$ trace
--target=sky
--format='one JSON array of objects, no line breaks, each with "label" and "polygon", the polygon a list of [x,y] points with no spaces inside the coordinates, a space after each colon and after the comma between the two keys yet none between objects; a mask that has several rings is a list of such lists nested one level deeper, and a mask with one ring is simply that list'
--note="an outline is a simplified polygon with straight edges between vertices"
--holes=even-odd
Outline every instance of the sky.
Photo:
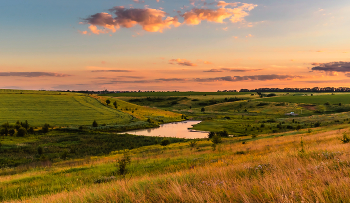
[{"label": "sky", "polygon": [[65,0],[12,0],[1,2],[0,11],[0,89],[74,90],[78,90],[155,91],[209,91],[250,89],[272,87],[280,88],[291,87],[350,87],[350,1],[346,0],[331,1],[327,0],[247,0],[242,1],[196,0]]}]

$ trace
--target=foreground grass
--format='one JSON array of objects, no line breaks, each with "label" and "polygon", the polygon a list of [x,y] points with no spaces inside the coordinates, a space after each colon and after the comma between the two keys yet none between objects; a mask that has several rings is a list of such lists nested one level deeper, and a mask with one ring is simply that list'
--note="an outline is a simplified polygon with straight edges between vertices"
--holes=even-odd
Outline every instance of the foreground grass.
[{"label": "foreground grass", "polygon": [[[266,135],[252,139],[248,137],[227,139],[213,152],[210,146],[210,142],[204,140],[199,142],[196,148],[192,149],[185,143],[173,144],[166,148],[156,147],[147,147],[131,150],[133,162],[130,173],[126,181],[119,178],[111,182],[95,184],[88,178],[110,175],[114,167],[110,161],[119,157],[119,152],[115,155],[103,158],[93,164],[88,164],[70,167],[59,165],[47,170],[35,170],[13,176],[1,176],[3,197],[12,197],[9,199],[16,199],[17,183],[21,181],[27,181],[26,195],[19,197],[24,202],[335,202],[350,202],[350,157],[348,156],[350,145],[342,143],[339,139],[344,131],[349,129],[342,129],[347,125],[340,125],[332,128],[314,128],[310,134],[305,131],[295,133]],[[44,184],[38,180],[47,181],[47,186],[56,187],[60,182],[64,189],[53,190],[46,195],[35,198],[35,196],[46,193],[37,192]],[[303,143],[303,148],[301,144],[301,136]],[[247,144],[242,144],[243,140]]]}]

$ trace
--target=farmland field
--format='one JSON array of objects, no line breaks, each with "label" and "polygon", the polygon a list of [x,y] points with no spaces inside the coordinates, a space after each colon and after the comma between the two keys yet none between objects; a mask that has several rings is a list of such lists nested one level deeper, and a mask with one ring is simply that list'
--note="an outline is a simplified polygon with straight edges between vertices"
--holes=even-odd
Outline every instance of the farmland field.
[{"label": "farmland field", "polygon": [[259,99],[263,101],[274,102],[285,102],[298,103],[317,104],[324,104],[328,102],[332,104],[337,104],[341,103],[346,104],[350,104],[350,94],[342,93],[335,93],[334,95],[328,94],[324,95],[320,94],[312,96],[310,95],[312,94],[307,94],[307,96],[283,96],[279,97],[267,98]]},{"label": "farmland field", "polygon": [[85,95],[69,94],[54,95],[37,92],[36,94],[32,93],[28,94],[27,93],[19,94],[0,94],[0,123],[6,123],[4,122],[14,123],[18,120],[22,121],[26,120],[34,126],[42,125],[46,123],[55,126],[82,125],[90,125],[95,120],[101,123],[113,123],[118,122],[127,123],[131,120],[131,116],[122,112],[108,108],[100,103],[95,99]]},{"label": "farmland field", "polygon": [[[350,94],[323,94],[319,93],[307,94],[282,93],[264,94],[261,99],[257,93],[240,94],[166,93],[153,94],[149,93],[134,93],[123,96],[112,94],[106,96],[61,92],[15,91],[0,91],[0,122],[10,121],[9,127],[15,134],[6,133],[6,124],[1,125],[0,152],[0,201],[37,202],[127,202],[175,202],[212,202],[217,199],[227,202],[330,202],[334,199],[350,200],[350,195],[347,177],[350,173],[350,160],[348,155],[350,138]],[[208,138],[192,140],[173,138],[136,136],[120,133],[130,129],[151,128],[167,122],[179,121],[187,119],[202,120],[192,129],[210,132],[220,136],[226,133],[218,142]],[[17,120],[28,120],[32,126],[49,123],[54,127],[45,132],[40,128],[35,128],[33,132],[21,137],[15,124]],[[130,162],[125,177],[118,173],[119,161],[129,153]],[[96,127],[91,126],[93,120],[97,120],[100,125]]]}]

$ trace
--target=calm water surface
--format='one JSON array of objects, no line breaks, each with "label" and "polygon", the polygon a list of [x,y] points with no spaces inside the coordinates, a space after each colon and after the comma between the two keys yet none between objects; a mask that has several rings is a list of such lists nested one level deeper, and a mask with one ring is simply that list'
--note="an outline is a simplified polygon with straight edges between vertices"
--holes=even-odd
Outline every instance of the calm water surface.
[{"label": "calm water surface", "polygon": [[196,138],[207,138],[208,132],[198,131],[188,129],[194,127],[192,126],[199,123],[202,121],[184,121],[182,122],[177,122],[165,124],[160,125],[160,128],[156,128],[140,130],[129,131],[125,133],[136,135],[151,136],[171,137],[182,138],[187,138],[191,139]]}]

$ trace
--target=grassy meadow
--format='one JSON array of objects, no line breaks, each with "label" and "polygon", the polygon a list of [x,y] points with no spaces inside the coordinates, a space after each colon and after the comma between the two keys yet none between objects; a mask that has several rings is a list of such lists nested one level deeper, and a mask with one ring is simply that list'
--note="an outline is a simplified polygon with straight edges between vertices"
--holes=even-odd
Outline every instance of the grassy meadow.
[{"label": "grassy meadow", "polygon": [[198,140],[195,146],[191,146],[189,142],[172,144],[165,147],[159,146],[142,147],[130,150],[131,158],[128,175],[124,178],[115,176],[116,165],[114,161],[122,156],[123,151],[117,151],[108,156],[93,157],[89,159],[73,160],[61,163],[44,168],[31,168],[24,170],[5,169],[1,171],[0,196],[4,202],[303,202],[332,202],[336,200],[340,202],[346,202],[350,200],[349,180],[350,164],[348,153],[350,145],[343,143],[340,139],[345,131],[349,130],[348,125],[316,128],[309,132],[305,130],[287,134],[278,134],[262,135],[254,139],[248,137],[226,138],[214,151],[209,140]]},{"label": "grassy meadow", "polygon": [[34,126],[40,126],[46,123],[55,126],[86,125],[91,125],[94,120],[96,120],[101,123],[129,123],[132,118],[130,115],[122,112],[111,109],[101,104],[95,99],[89,96],[82,94],[65,93],[41,91],[34,92],[34,91],[23,92],[17,93],[0,92],[0,124],[7,122],[14,123],[18,120],[22,121],[26,120]]},{"label": "grassy meadow", "polygon": [[[350,202],[350,160],[349,156],[350,142],[350,94],[338,93],[306,93],[264,93],[262,98],[256,93],[196,93],[192,92],[138,93],[128,93],[101,95],[91,95],[61,92],[0,90],[0,97],[0,171],[0,201],[5,202]],[[127,130],[156,127],[160,124],[188,119],[201,120],[193,129],[220,133],[225,131],[231,136],[221,138],[216,136],[211,139],[185,139],[137,136],[120,133]],[[26,119],[34,129],[26,134],[20,134],[20,129],[27,128]],[[45,132],[42,124],[49,123],[50,127]],[[94,119],[99,125],[92,126]],[[5,130],[12,129],[12,134]]]}]

